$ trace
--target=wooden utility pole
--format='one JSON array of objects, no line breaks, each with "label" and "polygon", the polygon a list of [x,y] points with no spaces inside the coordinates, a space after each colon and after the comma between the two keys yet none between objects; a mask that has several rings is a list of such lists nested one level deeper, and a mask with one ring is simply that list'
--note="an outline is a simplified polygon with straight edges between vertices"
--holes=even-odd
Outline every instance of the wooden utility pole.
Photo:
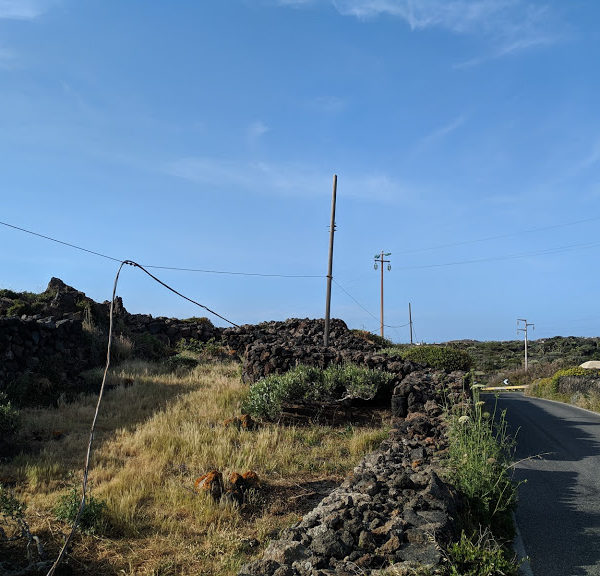
[{"label": "wooden utility pole", "polygon": [[[526,372],[528,369],[528,329],[530,326],[534,328],[534,323],[528,323],[526,319],[517,319],[517,336],[519,332],[524,332],[524,343],[525,347],[524,366]],[[524,327],[520,327],[519,323],[523,323]]]},{"label": "wooden utility pole", "polygon": [[328,271],[327,278],[326,312],[325,315],[324,342],[324,347],[329,345],[330,308],[331,298],[332,271],[335,224],[336,197],[337,187],[337,175],[334,174],[333,179],[332,205],[331,210],[330,236],[329,245]]},{"label": "wooden utility pole", "polygon": [[384,257],[392,255],[390,253],[384,253],[382,250],[380,254],[375,255],[375,262],[374,267],[376,271],[379,263],[381,267],[381,286],[380,309],[380,329],[381,337],[384,338],[384,263],[388,263],[387,269],[391,270],[390,260],[385,260]]},{"label": "wooden utility pole", "polygon": [[409,303],[409,315],[410,335],[410,343],[412,346],[413,342],[413,329],[412,318],[411,307],[411,303]]}]

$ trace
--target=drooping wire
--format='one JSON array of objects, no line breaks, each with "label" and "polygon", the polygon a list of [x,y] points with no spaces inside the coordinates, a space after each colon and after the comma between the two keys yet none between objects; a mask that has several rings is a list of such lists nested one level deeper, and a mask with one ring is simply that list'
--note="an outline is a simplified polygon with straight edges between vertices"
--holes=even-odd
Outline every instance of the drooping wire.
[{"label": "drooping wire", "polygon": [[116,291],[119,277],[123,266],[130,263],[124,260],[120,265],[115,278],[109,314],[109,329],[107,351],[105,368],[90,432],[84,468],[82,490],[82,498],[71,530],[62,547],[56,560],[49,570],[46,576],[53,576],[65,553],[75,533],[82,513],[85,506],[89,471],[94,433],[101,403],[105,387],[106,379],[110,363],[110,356],[112,340],[114,308],[116,297]]},{"label": "drooping wire", "polygon": [[235,323],[218,313],[204,305],[182,294],[155,276],[151,273],[143,266],[133,261],[128,260],[123,263],[131,265],[138,268],[144,272],[153,279],[164,287],[184,299],[206,310],[210,313],[214,315],[228,323],[236,327],[241,327]]},{"label": "drooping wire", "polygon": [[109,313],[109,329],[107,351],[105,368],[90,432],[84,468],[82,488],[82,496],[77,514],[74,520],[72,528],[61,549],[57,558],[46,575],[53,576],[65,553],[76,531],[82,513],[85,506],[89,471],[93,441],[95,429],[100,407],[104,392],[107,374],[110,364],[110,356],[112,343],[114,310],[118,282],[121,271],[124,265],[129,265],[140,269],[157,282],[180,297],[206,310],[212,314],[231,324],[236,327],[240,327],[239,326],[211,309],[182,294],[149,272],[142,266],[135,262],[130,260],[125,260],[120,263],[114,282],[113,290]]}]

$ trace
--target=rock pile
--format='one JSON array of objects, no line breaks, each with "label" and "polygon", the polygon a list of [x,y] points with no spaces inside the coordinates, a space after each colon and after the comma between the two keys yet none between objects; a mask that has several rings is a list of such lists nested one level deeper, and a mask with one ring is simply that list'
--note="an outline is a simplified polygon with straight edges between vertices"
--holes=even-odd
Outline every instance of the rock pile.
[{"label": "rock pile", "polygon": [[[324,319],[303,319],[293,318],[282,322],[265,322],[255,325],[245,325],[238,328],[229,328],[221,330],[221,339],[224,344],[235,350],[241,358],[245,354],[248,347],[258,343],[269,347],[282,346],[287,348],[298,347],[314,347],[323,348],[324,326]],[[373,352],[376,348],[375,344],[357,332],[350,331],[344,321],[338,319],[332,319],[330,323],[330,348],[369,352]]]}]

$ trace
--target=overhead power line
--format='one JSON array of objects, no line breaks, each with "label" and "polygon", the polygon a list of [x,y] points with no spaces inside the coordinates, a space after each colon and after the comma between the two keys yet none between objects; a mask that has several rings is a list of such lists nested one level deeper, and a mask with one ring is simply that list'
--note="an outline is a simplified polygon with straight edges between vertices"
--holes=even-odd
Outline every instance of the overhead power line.
[{"label": "overhead power line", "polygon": [[600,242],[592,242],[590,243],[580,243],[535,251],[503,256],[490,257],[460,261],[422,265],[405,266],[397,269],[404,270],[411,270],[435,268],[447,267],[496,261],[501,261],[524,258],[535,256],[551,254],[563,252],[578,249],[585,249],[600,246]]},{"label": "overhead power line", "polygon": [[446,248],[485,242],[495,240],[518,236],[523,234],[527,234],[578,225],[584,223],[592,222],[600,220],[600,217],[592,217],[571,222],[534,228],[526,230],[485,237],[477,239],[461,241],[427,247],[413,249],[397,252],[397,254],[410,254],[436,250]]},{"label": "overhead power line", "polygon": [[[280,274],[258,273],[253,273],[234,271],[227,271],[167,266],[144,264],[145,268],[192,272],[209,274],[232,275],[243,276],[266,277],[289,278],[323,278],[326,276],[320,275]],[[17,230],[75,249],[107,259],[117,262],[123,262],[124,259],[107,255],[100,252],[88,249],[78,245],[20,227],[15,225],[0,221],[1,225]]]},{"label": "overhead power line", "polygon": [[137,263],[132,261],[126,260],[124,263],[138,268],[144,272],[153,279],[160,284],[172,292],[184,299],[206,310],[210,313],[214,315],[228,323],[236,327],[240,326],[211,309],[204,305],[182,294],[161,280],[145,269],[145,267]]},{"label": "overhead power line", "polygon": [[53,242],[57,243],[82,251],[107,259],[118,262],[122,262],[122,259],[117,258],[95,251],[64,241],[33,231],[11,224],[4,222],[0,221],[0,225],[1,224],[7,227],[27,233]]},{"label": "overhead power line", "polygon": [[[332,281],[352,300],[364,311],[379,323],[380,319],[365,307],[350,293],[337,281],[333,277]],[[390,325],[384,324],[385,327],[392,328],[400,328],[408,326],[408,323],[400,325]]]}]

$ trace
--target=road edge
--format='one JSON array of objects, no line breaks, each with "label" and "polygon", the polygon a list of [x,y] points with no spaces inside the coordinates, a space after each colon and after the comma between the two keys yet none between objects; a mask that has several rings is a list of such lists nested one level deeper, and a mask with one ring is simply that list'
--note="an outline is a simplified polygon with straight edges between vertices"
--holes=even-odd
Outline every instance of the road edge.
[{"label": "road edge", "polygon": [[513,542],[513,547],[518,559],[521,563],[519,567],[519,574],[522,576],[534,576],[530,564],[529,558],[526,552],[520,531],[517,523],[516,516],[513,511],[513,521],[515,529],[515,536]]}]

